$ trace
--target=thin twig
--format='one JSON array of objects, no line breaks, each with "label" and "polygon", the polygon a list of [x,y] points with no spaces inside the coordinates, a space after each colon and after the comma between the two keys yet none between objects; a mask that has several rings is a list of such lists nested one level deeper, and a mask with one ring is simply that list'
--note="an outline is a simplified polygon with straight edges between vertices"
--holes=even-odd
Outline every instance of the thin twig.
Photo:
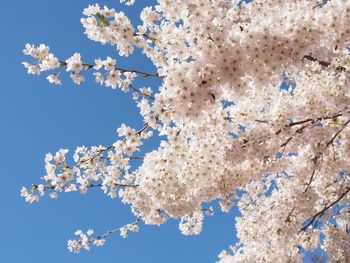
[{"label": "thin twig", "polygon": [[314,168],[308,183],[305,190],[304,189],[304,193],[308,190],[310,186],[314,179],[316,173],[317,163],[318,159],[323,156],[324,151],[328,148],[329,145],[333,144],[333,143],[335,139],[345,128],[348,124],[349,124],[350,120],[347,120],[340,130],[338,130],[326,144],[322,152],[316,155],[312,160],[314,164]]},{"label": "thin twig", "polygon": [[[329,62],[321,61],[315,58],[310,55],[304,55],[302,59],[302,60],[306,59],[314,62],[318,62],[321,66],[327,67],[331,65],[331,63]],[[342,71],[344,71],[347,69],[341,66],[339,66],[335,69]]]},{"label": "thin twig", "polygon": [[[126,72],[130,72],[142,75],[142,77],[157,77],[164,78],[158,75],[160,74],[156,73],[148,73],[137,70],[130,69],[126,69],[117,67],[115,67],[115,70],[117,70],[121,72],[122,73]],[[86,69],[90,69],[94,67],[94,65],[85,63],[82,64]],[[64,61],[59,61],[59,63],[63,66],[67,66],[68,63]]]},{"label": "thin twig", "polygon": [[299,232],[305,231],[310,225],[312,225],[314,221],[326,211],[330,208],[336,204],[350,192],[350,187],[348,187],[342,194],[338,196],[338,198],[334,201],[327,205],[325,205],[325,207],[310,218],[306,221],[309,221],[304,227],[299,230]]},{"label": "thin twig", "polygon": [[[94,155],[92,157],[85,160],[80,160],[79,163],[74,167],[78,167],[82,164],[88,162],[92,162],[96,157],[105,152],[111,149],[113,149],[116,147],[113,145],[111,145],[105,148],[100,150]],[[148,123],[145,123],[142,128],[134,133],[135,136],[141,136],[141,133],[147,129],[148,127]],[[124,141],[127,139],[122,140]]]}]

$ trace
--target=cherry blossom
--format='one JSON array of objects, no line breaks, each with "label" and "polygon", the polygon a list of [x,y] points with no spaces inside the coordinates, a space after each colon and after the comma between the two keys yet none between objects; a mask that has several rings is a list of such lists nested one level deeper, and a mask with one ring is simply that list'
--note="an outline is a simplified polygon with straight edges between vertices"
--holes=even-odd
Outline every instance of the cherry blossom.
[{"label": "cherry blossom", "polygon": [[[158,225],[174,219],[179,221],[180,233],[187,235],[201,234],[206,216],[211,216],[215,210],[202,208],[206,202],[217,202],[223,212],[228,212],[234,205],[239,208],[241,215],[235,219],[238,242],[219,254],[219,262],[302,262],[304,255],[317,249],[323,250],[332,262],[350,262],[350,167],[348,161],[350,157],[350,2],[346,0],[314,1],[306,0],[287,1],[275,0],[231,1],[219,0],[159,0],[155,6],[144,8],[140,15],[143,24],[135,26],[124,13],[96,4],[85,7],[81,21],[88,39],[114,46],[120,56],[129,57],[137,48],[154,64],[155,72],[145,72],[140,69],[124,68],[115,57],[98,58],[91,64],[85,63],[78,52],[65,60],[58,60],[46,45],[27,44],[22,52],[35,61],[22,63],[29,73],[38,75],[45,71],[54,71],[47,78],[52,84],[61,84],[60,68],[70,72],[71,79],[79,85],[84,79],[84,74],[92,74],[98,84],[131,93],[143,119],[143,124],[138,129],[122,124],[116,131],[120,139],[107,146],[77,147],[71,159],[66,148],[45,156],[46,173],[40,184],[34,184],[31,189],[22,188],[21,194],[28,203],[36,202],[47,193],[54,199],[62,192],[79,191],[84,194],[92,188],[99,188],[107,195],[129,205],[138,221],[96,237],[92,237],[93,231],[75,233],[77,239],[68,241],[68,250],[78,253],[82,248],[89,250],[91,244],[102,246],[107,236],[118,231],[125,238],[128,231],[138,232],[140,223]],[[158,147],[142,156],[138,154],[145,140],[151,138],[155,133],[161,136]],[[161,82],[160,87],[136,86],[135,78],[158,78]],[[135,1],[121,1],[131,6]]]}]

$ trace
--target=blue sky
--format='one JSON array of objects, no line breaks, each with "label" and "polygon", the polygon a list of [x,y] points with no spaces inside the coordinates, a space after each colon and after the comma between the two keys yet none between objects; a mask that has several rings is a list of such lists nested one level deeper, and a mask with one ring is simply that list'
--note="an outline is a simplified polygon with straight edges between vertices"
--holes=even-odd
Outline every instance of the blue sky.
[{"label": "blue sky", "polygon": [[[48,151],[54,152],[60,148],[66,148],[74,150],[76,146],[109,145],[117,139],[115,130],[124,122],[136,128],[143,124],[130,94],[97,85],[86,73],[87,81],[79,87],[65,77],[61,86],[55,86],[48,83],[45,74],[38,77],[28,75],[20,62],[28,59],[23,55],[22,50],[26,42],[37,44],[44,43],[50,46],[52,52],[60,58],[65,59],[78,50],[86,62],[92,62],[95,57],[115,56],[120,66],[155,71],[150,62],[139,55],[126,59],[118,58],[117,53],[113,47],[101,45],[86,38],[80,23],[83,8],[94,2],[84,0],[74,1],[63,0],[59,1],[23,0],[2,2],[2,13],[0,17],[1,47],[0,51],[2,60],[0,64],[1,80],[0,111],[0,158],[2,185],[0,196],[1,207],[0,228],[2,236],[0,240],[0,262],[16,263],[21,262],[79,263],[100,262],[209,262],[215,262],[220,251],[234,243],[234,216],[216,211],[215,216],[206,219],[201,236],[188,237],[181,235],[178,229],[178,221],[172,221],[160,227],[141,225],[140,233],[132,234],[126,240],[116,235],[109,238],[104,247],[77,255],[69,253],[66,247],[66,241],[73,236],[75,230],[93,228],[96,233],[103,233],[109,229],[121,226],[134,220],[129,207],[124,205],[117,199],[111,200],[96,188],[85,195],[74,193],[63,194],[55,201],[45,197],[38,203],[29,205],[21,198],[19,193],[21,186],[29,186],[33,183],[38,183],[40,177],[44,175],[43,158]],[[98,3],[124,11],[132,18],[134,23],[139,23],[138,15],[143,1],[133,8],[121,6],[118,0],[99,1]],[[144,80],[135,85],[149,85],[156,87],[160,84],[153,80]],[[146,145],[146,150],[156,147],[156,142]]]}]

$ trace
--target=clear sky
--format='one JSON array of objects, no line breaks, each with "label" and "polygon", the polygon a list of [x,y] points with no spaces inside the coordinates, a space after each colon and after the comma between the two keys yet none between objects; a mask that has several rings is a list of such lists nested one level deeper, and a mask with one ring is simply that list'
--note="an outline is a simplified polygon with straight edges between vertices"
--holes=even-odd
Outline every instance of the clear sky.
[{"label": "clear sky", "polygon": [[[234,221],[234,213],[224,214],[218,211],[216,206],[215,216],[207,218],[201,235],[189,237],[181,235],[178,229],[178,221],[174,220],[160,227],[142,225],[138,234],[131,233],[126,240],[117,235],[108,238],[105,246],[77,255],[69,253],[66,247],[66,241],[72,237],[76,229],[86,230],[92,228],[97,233],[103,233],[112,228],[119,227],[134,220],[129,207],[124,205],[117,199],[111,200],[96,188],[85,195],[74,193],[61,194],[56,201],[46,198],[41,199],[39,203],[28,205],[20,195],[20,188],[39,182],[39,178],[44,175],[43,158],[48,151],[54,152],[60,148],[66,148],[74,150],[76,146],[109,145],[117,139],[115,130],[124,122],[136,128],[143,124],[130,94],[97,85],[86,73],[87,81],[78,86],[65,77],[61,86],[50,85],[46,79],[47,74],[36,76],[28,75],[20,63],[28,58],[21,52],[26,42],[36,44],[45,43],[50,46],[52,52],[61,59],[66,59],[77,51],[81,52],[84,61],[89,62],[98,57],[104,58],[108,55],[115,57],[121,66],[154,71],[151,63],[139,55],[126,60],[117,57],[117,53],[113,47],[101,45],[86,38],[83,34],[83,28],[80,23],[83,8],[96,2],[81,0],[77,1],[59,0],[21,0],[1,2],[0,30],[1,34],[0,95],[0,172],[2,185],[0,193],[1,216],[0,221],[0,262],[8,263],[27,262],[49,263],[129,262],[215,262],[220,251],[235,242]],[[134,24],[139,22],[138,14],[145,1],[139,1],[135,8],[121,6],[118,0],[103,1],[99,4],[122,10],[132,17]],[[145,80],[135,85],[151,85],[156,88],[159,83],[150,80]],[[146,145],[147,149],[155,148],[156,143]],[[154,1],[146,1],[150,5]]]}]

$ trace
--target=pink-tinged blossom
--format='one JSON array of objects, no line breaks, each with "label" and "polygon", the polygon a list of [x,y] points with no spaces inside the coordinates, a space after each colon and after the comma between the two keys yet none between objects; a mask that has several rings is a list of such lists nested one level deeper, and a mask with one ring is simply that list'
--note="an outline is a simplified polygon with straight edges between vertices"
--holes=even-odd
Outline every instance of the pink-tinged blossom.
[{"label": "pink-tinged blossom", "polygon": [[61,81],[58,75],[54,74],[50,75],[47,77],[47,79],[48,81],[53,84],[61,84]]},{"label": "pink-tinged blossom", "polygon": [[[144,122],[138,130],[123,124],[117,129],[118,139],[107,146],[77,147],[71,160],[64,149],[45,157],[45,174],[42,182],[31,189],[22,188],[21,195],[30,203],[37,201],[47,193],[54,199],[61,192],[79,191],[86,194],[90,188],[98,188],[111,198],[119,197],[123,203],[129,204],[135,217],[146,224],[160,225],[172,219],[180,219],[179,230],[186,235],[200,234],[205,218],[213,214],[213,209],[203,207],[206,202],[218,201],[221,210],[228,213],[233,206],[238,207],[241,215],[235,219],[238,242],[219,254],[219,262],[302,262],[304,255],[318,249],[323,250],[331,261],[350,262],[349,238],[350,168],[350,50],[350,2],[346,0],[322,1],[297,0],[293,1],[266,0],[249,2],[216,0],[170,1],[159,0],[154,7],[145,7],[140,15],[142,23],[135,27],[124,13],[95,4],[84,9],[82,22],[87,38],[116,47],[120,56],[130,56],[137,47],[154,64],[154,74],[131,68],[121,68],[115,58],[97,59],[91,64],[83,64],[79,52],[61,63],[44,44],[37,46],[27,44],[23,52],[35,61],[22,63],[29,73],[38,75],[43,71],[66,67],[75,83],[80,84],[84,79],[81,72],[91,70],[96,82],[105,86],[131,93]],[[68,241],[68,250],[77,253],[82,249],[89,250],[91,244],[102,247],[108,235],[117,232],[125,238],[129,231],[137,232],[139,225],[133,223],[94,238],[92,231],[75,233],[77,239]],[[140,151],[144,141],[154,134],[159,134],[161,139],[157,148],[141,156]],[[142,77],[159,77],[161,87],[153,89],[139,85],[135,80]],[[50,82],[58,84],[58,73],[47,77]],[[135,1],[120,1],[128,5]]]},{"label": "pink-tinged blossom", "polygon": [[83,67],[80,54],[78,53],[74,53],[74,55],[68,59],[66,60],[67,66],[67,71],[73,71],[73,72],[78,74],[83,68]]}]

